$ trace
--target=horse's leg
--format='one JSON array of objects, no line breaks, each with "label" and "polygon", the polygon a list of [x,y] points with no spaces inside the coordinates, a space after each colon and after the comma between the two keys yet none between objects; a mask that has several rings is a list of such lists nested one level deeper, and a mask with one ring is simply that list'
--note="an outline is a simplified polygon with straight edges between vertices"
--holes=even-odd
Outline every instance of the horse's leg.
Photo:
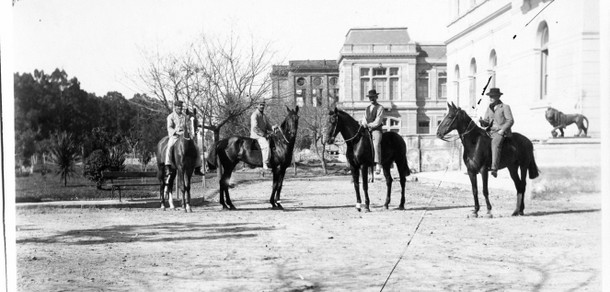
[{"label": "horse's leg", "polygon": [[493,216],[491,211],[492,209],[491,202],[490,204],[489,197],[488,184],[489,172],[485,171],[481,172],[483,190],[482,191],[485,199],[487,210],[487,212],[485,216],[487,218],[492,218]]},{"label": "horse's leg", "polygon": [[160,196],[160,200],[161,206],[160,205],[161,210],[165,211],[165,198],[164,194],[165,188],[165,182],[164,165],[160,165],[159,168],[157,178],[159,179],[160,183],[159,192]]},{"label": "horse's leg", "polygon": [[519,215],[524,215],[524,206],[525,208],[524,201],[525,197],[524,199],[526,189],[527,179],[527,173],[528,169],[526,166],[522,166],[520,167],[521,171],[521,187],[520,192],[522,195],[520,210]]},{"label": "horse's leg", "polygon": [[514,184],[517,191],[517,200],[516,207],[513,213],[512,212],[512,216],[515,216],[522,215],[521,206],[523,203],[523,193],[521,193],[522,186],[521,180],[519,177],[518,172],[518,168],[515,166],[509,168],[509,172]]},{"label": "horse's leg", "polygon": [[168,182],[165,187],[165,193],[167,194],[168,198],[167,198],[169,203],[170,209],[175,209],[175,207],[173,201],[173,192],[174,184],[176,176],[176,170],[174,169],[168,174],[168,178],[167,182]]},{"label": "horse's leg", "polygon": [[363,186],[363,191],[365,199],[365,212],[370,212],[370,207],[369,209],[370,202],[368,194],[368,179],[367,181],[368,172],[369,168],[363,165],[361,167]]},{"label": "horse's leg", "polygon": [[228,181],[226,180],[225,173],[225,169],[219,159],[219,163],[217,170],[217,176],[219,180],[219,204],[223,205],[222,206],[223,211],[224,210],[228,209],[228,208],[225,203],[225,192],[228,188]]},{"label": "horse's leg", "polygon": [[[385,178],[386,184],[386,189],[387,193],[386,196],[386,200],[384,204],[385,209],[388,209],[391,199],[391,192],[392,180],[390,170],[390,166],[383,165],[383,173]],[[403,208],[404,210],[404,205]]]},{"label": "horse's leg", "polygon": [[356,194],[357,204],[356,203],[356,208],[360,213],[361,209],[361,199],[359,185],[359,170],[356,166],[350,165],[353,183]]},{"label": "horse's leg", "polygon": [[283,206],[281,204],[280,196],[283,185],[283,181],[285,176],[285,169],[281,169],[280,171],[278,183],[278,187],[276,191],[276,199],[275,201],[277,205],[278,209],[283,210]]},{"label": "horse's leg", "polygon": [[274,168],[273,170],[272,168],[273,181],[272,186],[272,190],[270,198],[270,204],[272,205],[272,209],[277,209],[276,203],[275,201],[275,197],[278,189],[279,175],[276,168]]},{"label": "horse's leg", "polygon": [[401,198],[400,203],[398,209],[400,210],[404,210],[405,200],[405,190],[406,180],[407,172],[406,174],[407,168],[407,164],[406,159],[405,157],[404,161],[396,161],[396,164],[399,175],[399,179],[401,187]]},{"label": "horse's leg", "polygon": [[472,191],[474,200],[474,209],[471,214],[470,213],[468,217],[478,217],[478,212],[480,208],[478,197],[477,177],[477,173],[473,171],[468,170],[468,174],[471,182]]},{"label": "horse's leg", "polygon": [[231,210],[236,210],[236,208],[232,203],[229,193],[229,184],[232,174],[234,167],[233,165],[230,169],[225,169],[227,170],[225,173],[226,178],[225,180],[226,184],[225,193],[225,200],[226,204],[230,211]]},{"label": "horse's leg", "polygon": [[190,194],[191,176],[187,174],[186,173],[185,178],[184,187],[185,191],[183,194],[183,206],[185,206],[185,212],[192,212],[192,210],[190,204]]}]

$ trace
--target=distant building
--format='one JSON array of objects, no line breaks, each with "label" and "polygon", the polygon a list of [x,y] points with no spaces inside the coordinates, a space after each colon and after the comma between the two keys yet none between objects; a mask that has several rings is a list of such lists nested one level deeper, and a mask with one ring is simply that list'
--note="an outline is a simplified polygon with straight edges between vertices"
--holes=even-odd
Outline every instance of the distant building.
[{"label": "distant building", "polygon": [[335,101],[339,93],[338,79],[339,73],[336,60],[306,60],[304,61],[289,61],[289,65],[274,65],[271,72],[272,86],[272,99],[280,99],[290,104],[296,104],[301,107],[306,106],[327,106]]},{"label": "distant building", "polygon": [[[516,120],[513,130],[523,133],[531,139],[545,139],[550,137],[551,126],[545,119],[544,113],[549,105],[566,113],[584,114],[591,123],[589,136],[600,138],[600,25],[599,0],[565,1],[537,0],[451,0],[452,19],[448,26],[447,55],[449,86],[449,99],[468,111],[475,118],[484,114],[489,102],[487,96],[481,95],[487,80],[491,77],[490,87],[499,87],[504,94],[502,99],[511,106]],[[576,134],[576,127],[568,126],[566,135]]]},{"label": "distant building", "polygon": [[369,90],[374,89],[379,93],[378,102],[386,108],[384,130],[397,132],[403,135],[416,134],[429,134],[434,133],[446,110],[447,93],[446,88],[447,78],[445,48],[444,44],[419,44],[411,40],[406,28],[355,28],[348,31],[338,59],[339,73],[339,86],[338,107],[349,112],[357,119],[361,118],[369,101],[366,96]]}]

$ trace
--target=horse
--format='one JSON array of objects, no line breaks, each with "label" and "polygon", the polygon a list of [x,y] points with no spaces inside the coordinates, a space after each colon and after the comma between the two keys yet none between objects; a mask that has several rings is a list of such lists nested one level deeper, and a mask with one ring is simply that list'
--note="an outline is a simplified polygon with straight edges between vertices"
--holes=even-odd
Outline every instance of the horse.
[{"label": "horse", "polygon": [[[488,183],[488,171],[491,165],[491,139],[485,130],[477,126],[465,111],[453,104],[448,104],[448,113],[437,128],[437,137],[447,142],[444,137],[452,130],[457,130],[464,148],[463,158],[470,179],[474,201],[474,209],[469,216],[477,217],[480,208],[478,199],[477,174],[481,173],[483,188],[483,194],[485,198],[487,209],[486,217],[493,217],[491,211],[492,207],[489,200]],[[513,132],[511,136],[504,139],[502,147],[499,169],[508,168],[511,177],[517,191],[517,199],[516,208],[511,216],[524,215],[524,195],[526,188],[526,180],[528,170],[530,179],[534,179],[539,176],[539,171],[535,161],[532,142],[528,138],[521,134]]]},{"label": "horse", "polygon": [[184,206],[186,212],[192,212],[190,204],[191,195],[190,190],[191,180],[195,167],[197,156],[197,151],[196,146],[192,137],[197,123],[196,119],[187,113],[185,116],[185,130],[184,134],[180,136],[176,142],[172,147],[170,156],[172,167],[170,173],[166,173],[165,166],[165,155],[169,138],[168,136],[163,137],[158,143],[156,153],[158,170],[157,177],[160,182],[160,197],[161,209],[165,211],[165,196],[168,196],[169,205],[171,209],[175,209],[172,196],[172,191],[175,178],[178,177],[178,188],[182,195],[182,206]]},{"label": "horse", "polygon": [[[329,111],[327,120],[325,137],[328,144],[334,143],[335,138],[340,132],[347,146],[346,157],[349,163],[357,201],[356,208],[360,213],[361,209],[361,200],[359,182],[359,175],[362,174],[362,184],[365,200],[364,212],[370,212],[370,202],[368,194],[368,170],[374,166],[374,160],[372,139],[367,129],[359,124],[356,120],[347,113],[341,110],[336,109]],[[387,210],[391,200],[391,194],[392,178],[390,172],[390,168],[394,162],[398,170],[401,189],[401,198],[398,210],[404,210],[405,200],[405,189],[406,177],[410,175],[410,171],[406,157],[407,148],[406,144],[401,136],[394,132],[384,132],[382,135],[381,148],[381,164],[386,182],[387,194],[384,206]]]},{"label": "horse", "polygon": [[[579,131],[575,136],[579,136],[586,137],[588,129],[589,121],[584,115],[580,114],[566,114],[554,108],[548,107],[545,113],[545,117],[548,122],[554,127],[551,133],[553,137],[557,136],[556,130],[559,130],[561,134],[560,137],[564,137],[564,130],[568,125],[575,124]],[[584,124],[585,120],[587,125]]]},{"label": "horse", "polygon": [[[255,167],[262,167],[263,163],[259,144],[256,139],[236,136],[232,136],[219,141],[212,147],[208,153],[208,166],[211,170],[216,169],[220,187],[219,194],[220,197],[219,202],[222,206],[223,210],[235,210],[236,208],[232,203],[229,193],[229,184],[233,170],[240,161]],[[270,165],[273,175],[273,182],[271,196],[269,201],[273,210],[283,210],[280,199],[285,173],[292,161],[294,147],[297,133],[299,116],[298,115],[299,107],[297,106],[294,111],[287,107],[288,113],[278,130],[269,136],[270,158]]]}]

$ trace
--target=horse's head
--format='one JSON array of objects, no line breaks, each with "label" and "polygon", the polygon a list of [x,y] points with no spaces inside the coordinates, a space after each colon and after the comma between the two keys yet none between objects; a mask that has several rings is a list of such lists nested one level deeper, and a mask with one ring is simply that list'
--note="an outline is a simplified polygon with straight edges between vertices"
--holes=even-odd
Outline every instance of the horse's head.
[{"label": "horse's head", "polygon": [[443,139],[450,131],[458,129],[459,125],[464,122],[464,115],[467,115],[462,109],[456,106],[452,102],[451,104],[447,103],[448,105],[448,111],[446,115],[442,121],[439,125],[437,130],[437,134],[436,134],[438,138]]},{"label": "horse's head", "polygon": [[184,113],[185,125],[183,137],[187,139],[191,139],[195,136],[197,127],[198,125],[198,121],[196,117],[197,115],[196,109],[193,109],[193,111],[191,111],[187,108],[185,115]]},{"label": "horse's head", "polygon": [[333,144],[336,136],[339,132],[339,129],[337,129],[339,121],[338,111],[336,107],[335,108],[335,109],[329,111],[325,127],[325,140],[327,144]]},{"label": "horse's head", "polygon": [[286,106],[286,108],[288,112],[288,114],[283,122],[282,121],[281,128],[282,132],[287,136],[286,138],[292,141],[292,140],[296,138],[297,133],[298,129],[298,124],[299,118],[298,114],[299,108],[300,107],[296,106],[295,110],[292,110]]}]

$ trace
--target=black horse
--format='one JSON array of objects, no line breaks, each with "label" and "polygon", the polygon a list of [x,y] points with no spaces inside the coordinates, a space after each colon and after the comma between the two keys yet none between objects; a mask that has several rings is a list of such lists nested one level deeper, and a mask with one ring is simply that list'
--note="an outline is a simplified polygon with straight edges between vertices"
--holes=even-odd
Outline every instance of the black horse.
[{"label": "black horse", "polygon": [[196,146],[192,138],[197,121],[191,118],[190,114],[184,115],[186,125],[184,134],[180,136],[174,145],[172,146],[170,158],[173,166],[170,173],[166,173],[165,166],[165,155],[169,138],[167,135],[159,141],[157,145],[157,150],[156,154],[158,167],[157,176],[161,184],[160,189],[161,209],[165,210],[165,195],[167,195],[169,203],[171,209],[175,209],[172,196],[172,191],[175,178],[178,177],[178,188],[182,194],[182,206],[184,206],[186,212],[192,212],[190,204],[191,195],[190,192],[191,178],[193,174],[197,157],[197,151]]},{"label": "black horse", "polygon": [[[220,197],[220,203],[224,209],[234,210],[235,208],[231,201],[229,193],[229,184],[232,173],[236,165],[241,161],[255,167],[261,167],[263,163],[259,144],[255,139],[243,137],[233,136],[221,140],[216,143],[215,147],[211,147],[208,157],[208,166],[212,169],[217,168],[220,189],[219,193]],[[270,164],[273,175],[273,185],[270,200],[273,209],[283,209],[280,200],[280,196],[287,167],[291,164],[298,126],[298,105],[293,111],[287,107],[288,114],[280,126],[279,130],[272,134],[269,139],[270,155]]]},{"label": "black horse", "polygon": [[[326,139],[327,143],[332,144],[337,134],[340,132],[347,145],[346,157],[350,165],[351,172],[357,200],[356,209],[361,211],[361,200],[359,184],[359,171],[362,175],[362,181],[365,200],[365,211],[370,212],[370,202],[368,194],[368,171],[374,164],[373,148],[372,139],[367,129],[363,127],[353,118],[345,112],[335,108],[334,111],[330,111],[327,121],[326,128]],[[404,210],[405,200],[405,188],[406,176],[410,175],[410,171],[406,157],[407,148],[403,139],[399,134],[392,132],[386,132],[382,134],[381,151],[381,164],[386,181],[387,191],[386,200],[384,206],[387,210],[391,199],[391,190],[392,180],[390,172],[391,165],[395,163],[398,171],[401,187],[401,200],[398,209]]]},{"label": "black horse", "polygon": [[[491,165],[491,139],[487,134],[485,130],[477,126],[464,110],[448,103],[448,112],[438,128],[437,137],[444,140],[445,135],[453,130],[457,130],[464,148],[463,160],[466,166],[471,183],[475,206],[471,215],[477,218],[480,207],[478,199],[477,178],[478,173],[482,175],[483,191],[487,207],[487,217],[492,217],[491,206],[488,195],[488,171]],[[539,171],[534,158],[533,145],[528,138],[518,133],[513,132],[512,136],[505,139],[503,143],[499,168],[507,168],[514,183],[517,191],[517,201],[516,208],[512,214],[513,216],[524,215],[524,195],[526,187],[526,180],[528,169],[530,180],[538,177]]]}]

